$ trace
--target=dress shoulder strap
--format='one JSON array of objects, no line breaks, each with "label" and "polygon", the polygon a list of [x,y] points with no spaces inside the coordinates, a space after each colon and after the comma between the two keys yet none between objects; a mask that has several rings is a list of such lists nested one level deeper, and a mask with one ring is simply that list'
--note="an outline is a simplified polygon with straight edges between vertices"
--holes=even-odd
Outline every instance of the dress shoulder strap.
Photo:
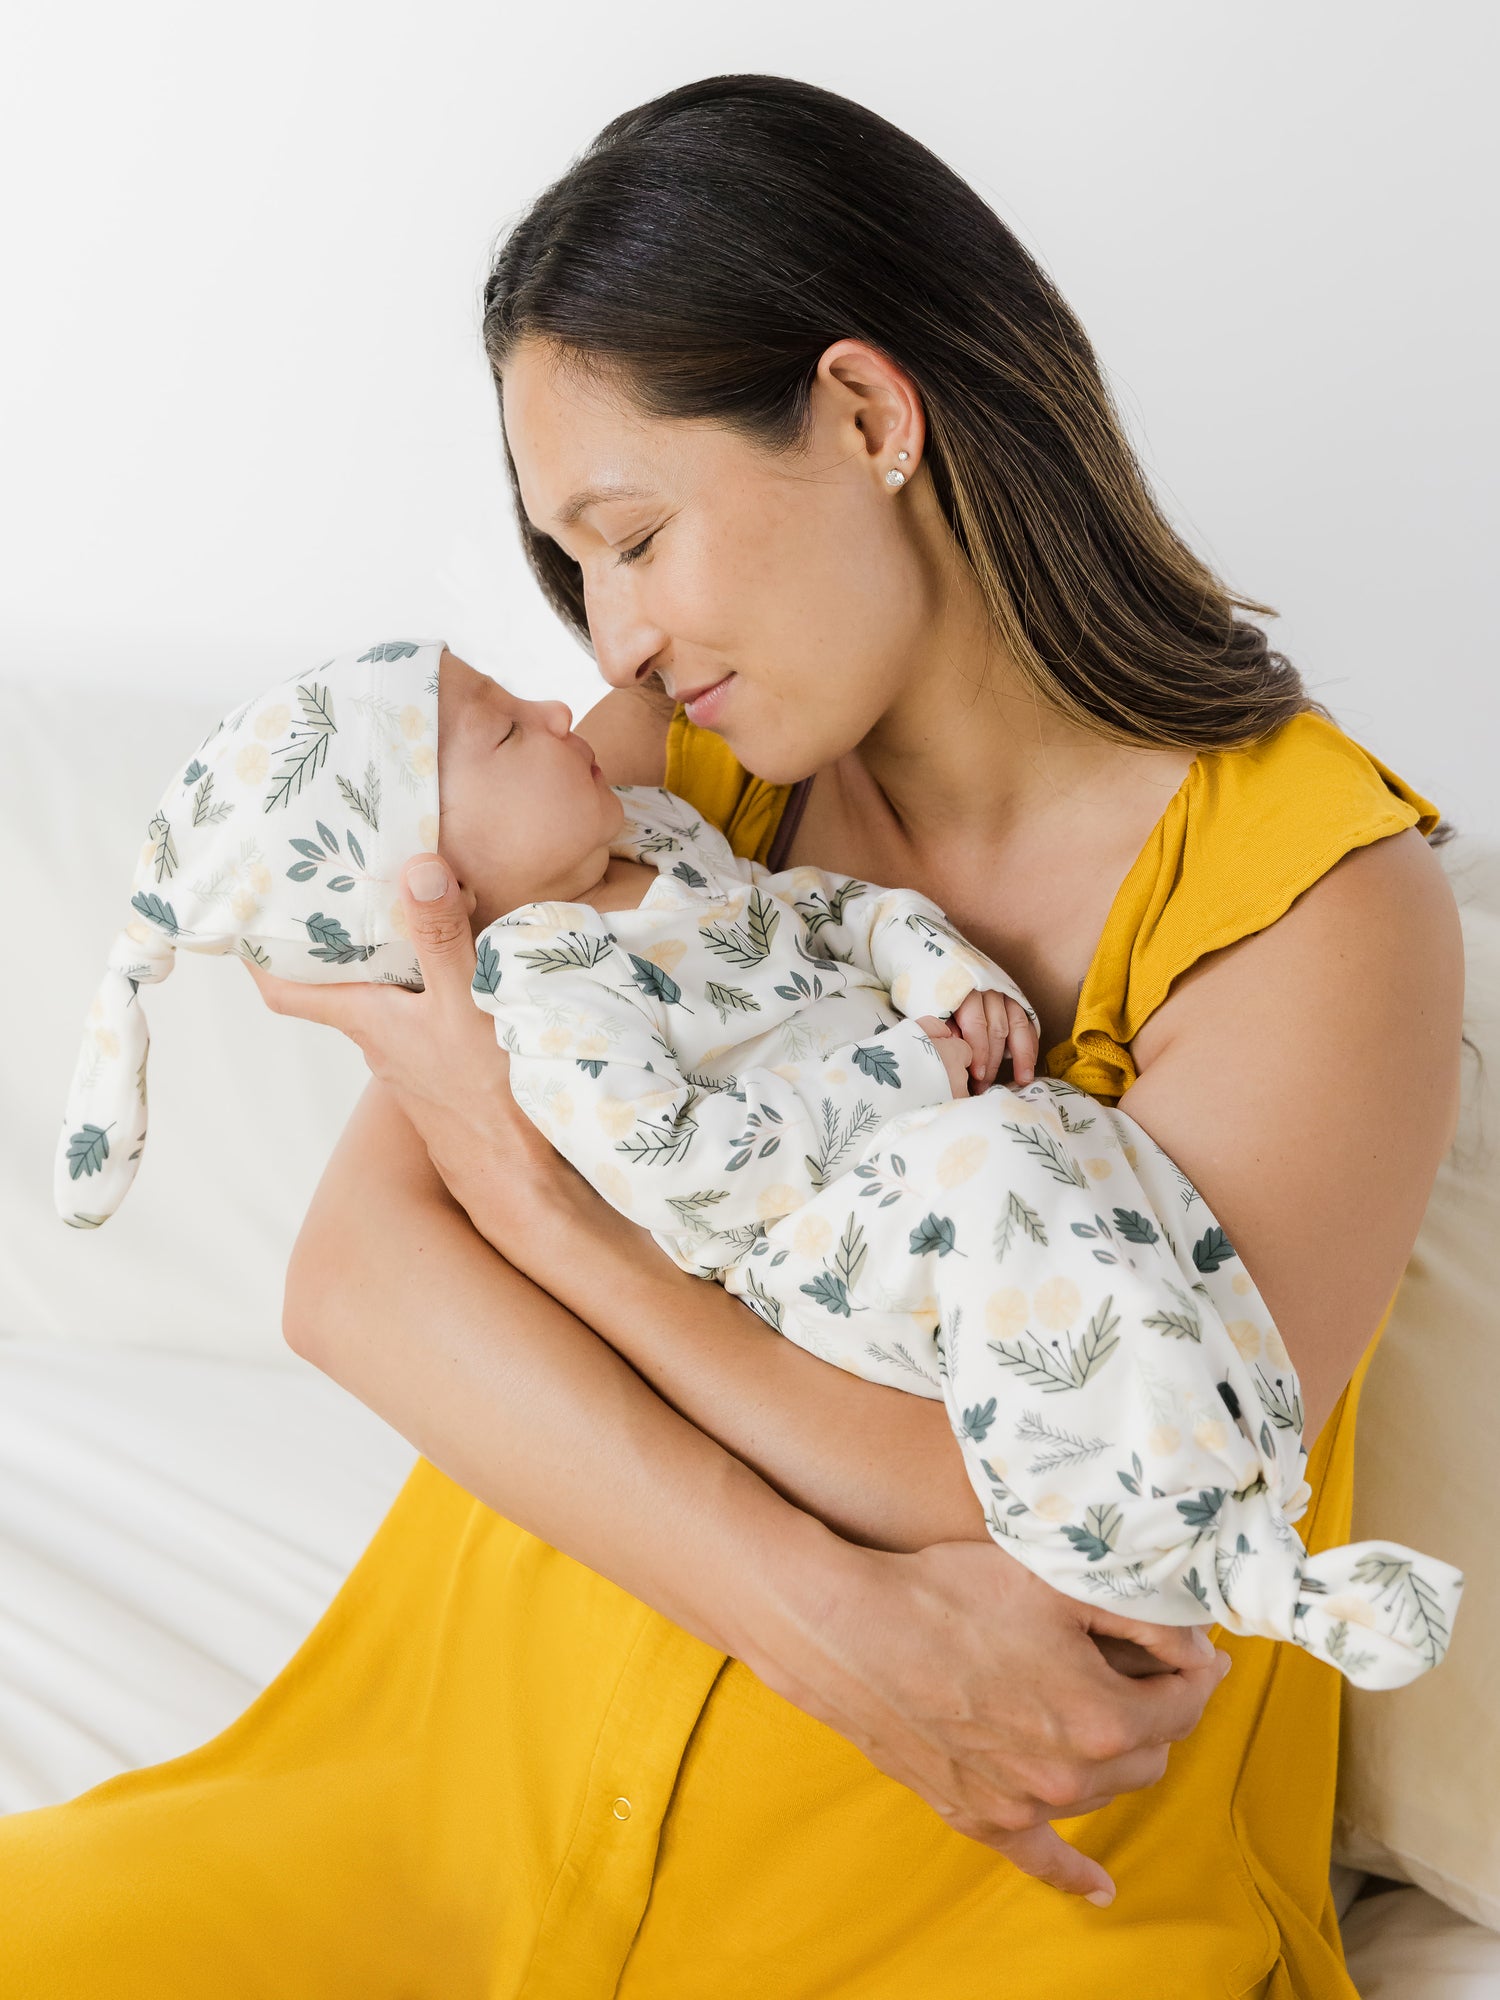
[{"label": "dress shoulder strap", "polygon": [[1047,1070],[1098,1096],[1116,1100],[1137,1078],[1128,1045],[1179,977],[1204,956],[1272,924],[1313,883],[1352,850],[1415,825],[1425,836],[1437,824],[1438,809],[1336,725],[1313,712],[1303,710],[1251,745],[1199,754],[1118,890],[1081,992],[1072,1037],[1048,1052]]},{"label": "dress shoulder strap", "polygon": [[755,777],[741,766],[721,736],[690,723],[682,706],[677,707],[668,726],[664,788],[682,797],[723,832],[736,856],[765,863],[793,786],[773,783]]}]

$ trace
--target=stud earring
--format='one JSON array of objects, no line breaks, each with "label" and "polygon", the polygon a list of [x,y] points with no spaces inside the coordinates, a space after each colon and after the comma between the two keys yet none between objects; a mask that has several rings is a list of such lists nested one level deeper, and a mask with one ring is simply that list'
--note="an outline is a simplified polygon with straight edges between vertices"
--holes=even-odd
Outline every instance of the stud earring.
[{"label": "stud earring", "polygon": [[906,474],[896,468],[891,468],[885,475],[885,481],[889,486],[898,487],[904,483]]},{"label": "stud earring", "polygon": [[907,450],[903,449],[897,452],[897,459],[903,463],[908,460],[910,455]]}]

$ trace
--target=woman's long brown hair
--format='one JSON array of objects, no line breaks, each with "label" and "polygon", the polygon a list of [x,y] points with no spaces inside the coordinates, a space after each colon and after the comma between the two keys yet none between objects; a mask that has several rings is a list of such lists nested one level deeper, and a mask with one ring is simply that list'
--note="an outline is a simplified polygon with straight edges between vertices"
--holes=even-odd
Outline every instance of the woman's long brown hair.
[{"label": "woman's long brown hair", "polygon": [[[958,546],[973,570],[1003,642],[1040,698],[1101,734],[1125,742],[1214,750],[1258,739],[1301,710],[1329,714],[1252,618],[1276,613],[1231,589],[1178,535],[1157,505],[1079,321],[1016,236],[955,172],[919,141],[857,103],[800,80],[748,73],[708,77],[617,116],[505,234],[484,285],[482,335],[497,389],[517,343],[533,337],[555,345],[569,364],[624,385],[637,407],[654,418],[715,420],[776,453],[795,451],[807,434],[810,390],[822,352],[839,337],[863,338],[902,366],[921,393],[928,428],[924,463]],[[547,598],[587,648],[590,644],[578,565],[527,521],[508,444],[506,454],[526,556]]]}]

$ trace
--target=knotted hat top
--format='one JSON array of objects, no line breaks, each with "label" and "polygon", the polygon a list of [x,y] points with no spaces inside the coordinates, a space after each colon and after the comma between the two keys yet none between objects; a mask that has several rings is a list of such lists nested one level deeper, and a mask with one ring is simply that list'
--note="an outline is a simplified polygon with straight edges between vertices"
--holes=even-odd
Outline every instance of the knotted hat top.
[{"label": "knotted hat top", "polygon": [[58,1215],[72,1227],[97,1228],[117,1209],[137,1171],[146,1136],[148,1032],[138,988],[168,977],[181,950],[240,956],[277,975],[311,982],[369,980],[422,988],[419,960],[405,930],[398,872],[413,853],[438,849],[439,819],[437,760],[439,663],[444,640],[387,642],[336,657],[279,683],[222,719],[171,779],[147,824],[128,899],[135,914],[114,937],[86,1022],[54,1162],[54,1194]]}]

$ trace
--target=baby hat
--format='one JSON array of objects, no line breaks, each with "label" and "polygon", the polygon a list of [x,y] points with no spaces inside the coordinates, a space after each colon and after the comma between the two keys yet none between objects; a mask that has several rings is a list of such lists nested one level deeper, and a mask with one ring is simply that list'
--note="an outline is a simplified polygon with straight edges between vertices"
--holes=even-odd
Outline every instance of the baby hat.
[{"label": "baby hat", "polygon": [[221,720],[174,775],[147,824],[128,898],[134,915],[115,936],[85,1026],[54,1161],[54,1198],[59,1217],[74,1228],[97,1228],[119,1207],[137,1171],[146,1136],[148,1032],[138,988],[168,977],[179,950],[238,955],[279,976],[308,981],[373,980],[422,988],[419,961],[405,933],[398,872],[413,852],[437,850],[439,828],[437,757],[439,664],[444,640],[387,642],[343,654],[281,682]]}]

